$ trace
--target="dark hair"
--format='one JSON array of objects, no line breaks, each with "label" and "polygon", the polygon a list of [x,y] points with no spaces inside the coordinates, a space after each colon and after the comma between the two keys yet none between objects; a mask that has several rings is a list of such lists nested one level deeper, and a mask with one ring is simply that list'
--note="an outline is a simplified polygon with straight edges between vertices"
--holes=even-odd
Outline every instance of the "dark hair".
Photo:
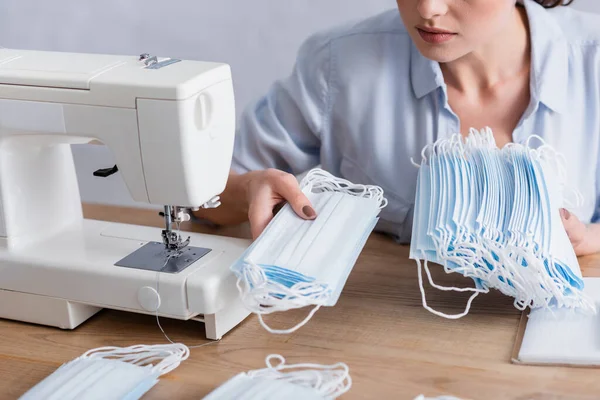
[{"label": "dark hair", "polygon": [[553,8],[559,6],[567,6],[571,4],[573,0],[534,0],[541,5],[546,8]]}]

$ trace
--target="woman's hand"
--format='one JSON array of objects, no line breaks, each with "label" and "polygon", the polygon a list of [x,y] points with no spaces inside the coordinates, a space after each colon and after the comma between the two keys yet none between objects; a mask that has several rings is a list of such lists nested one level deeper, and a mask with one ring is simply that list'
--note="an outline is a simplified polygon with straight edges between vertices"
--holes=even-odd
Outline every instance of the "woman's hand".
[{"label": "woman's hand", "polygon": [[600,225],[596,224],[587,225],[582,222],[573,214],[563,208],[560,211],[562,221],[577,256],[584,256],[600,252]]},{"label": "woman's hand", "polygon": [[309,200],[300,189],[297,179],[292,175],[276,169],[269,169],[262,171],[254,171],[239,176],[243,185],[247,204],[247,212],[253,238],[256,239],[263,231],[274,216],[274,209],[279,205],[285,202],[288,202],[297,215],[305,219],[314,219],[316,214]]},{"label": "woman's hand", "polygon": [[300,189],[296,178],[292,175],[276,169],[267,169],[269,170],[254,171],[244,174],[230,173],[225,190],[220,197],[222,205],[213,209],[199,209],[193,213],[198,219],[210,221],[214,224],[227,226],[240,224],[249,220],[253,239],[259,236],[274,216],[275,208],[288,202],[296,213],[301,217],[307,219],[313,219],[317,216],[310,202]]}]

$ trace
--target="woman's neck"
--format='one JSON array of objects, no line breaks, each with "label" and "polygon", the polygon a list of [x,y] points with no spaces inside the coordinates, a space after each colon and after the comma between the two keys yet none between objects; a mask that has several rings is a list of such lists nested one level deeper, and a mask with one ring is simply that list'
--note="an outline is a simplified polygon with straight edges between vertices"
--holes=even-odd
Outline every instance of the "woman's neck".
[{"label": "woman's neck", "polygon": [[523,7],[517,6],[506,32],[487,43],[484,47],[480,48],[457,60],[440,65],[442,70],[446,84],[458,91],[467,94],[474,91],[479,92],[489,90],[505,81],[529,72],[530,60],[530,46],[526,12]]}]

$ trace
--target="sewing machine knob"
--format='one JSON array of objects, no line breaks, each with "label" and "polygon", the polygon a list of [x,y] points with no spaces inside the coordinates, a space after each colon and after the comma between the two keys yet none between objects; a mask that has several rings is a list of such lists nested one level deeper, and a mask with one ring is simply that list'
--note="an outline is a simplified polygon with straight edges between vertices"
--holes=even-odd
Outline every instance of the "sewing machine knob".
[{"label": "sewing machine knob", "polygon": [[93,175],[99,177],[107,177],[114,174],[114,173],[118,172],[118,168],[117,165],[112,166],[114,167],[109,168],[99,169],[94,172]]},{"label": "sewing machine knob", "polygon": [[160,296],[154,288],[146,286],[139,289],[138,294],[138,300],[143,309],[147,311],[153,312],[159,309],[161,302]]}]

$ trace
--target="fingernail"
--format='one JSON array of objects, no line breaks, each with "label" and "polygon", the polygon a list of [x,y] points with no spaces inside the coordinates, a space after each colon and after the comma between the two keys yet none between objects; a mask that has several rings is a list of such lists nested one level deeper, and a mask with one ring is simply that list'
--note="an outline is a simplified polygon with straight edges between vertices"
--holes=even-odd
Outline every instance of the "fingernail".
[{"label": "fingernail", "polygon": [[283,207],[285,203],[282,202],[282,203],[277,204],[273,209],[273,213],[274,215],[278,213]]},{"label": "fingernail", "polygon": [[566,220],[568,220],[569,219],[571,215],[569,211],[564,208],[561,208],[560,211],[561,217]]},{"label": "fingernail", "polygon": [[311,218],[313,218],[316,214],[316,213],[313,208],[307,205],[303,207],[302,211],[306,217]]}]

